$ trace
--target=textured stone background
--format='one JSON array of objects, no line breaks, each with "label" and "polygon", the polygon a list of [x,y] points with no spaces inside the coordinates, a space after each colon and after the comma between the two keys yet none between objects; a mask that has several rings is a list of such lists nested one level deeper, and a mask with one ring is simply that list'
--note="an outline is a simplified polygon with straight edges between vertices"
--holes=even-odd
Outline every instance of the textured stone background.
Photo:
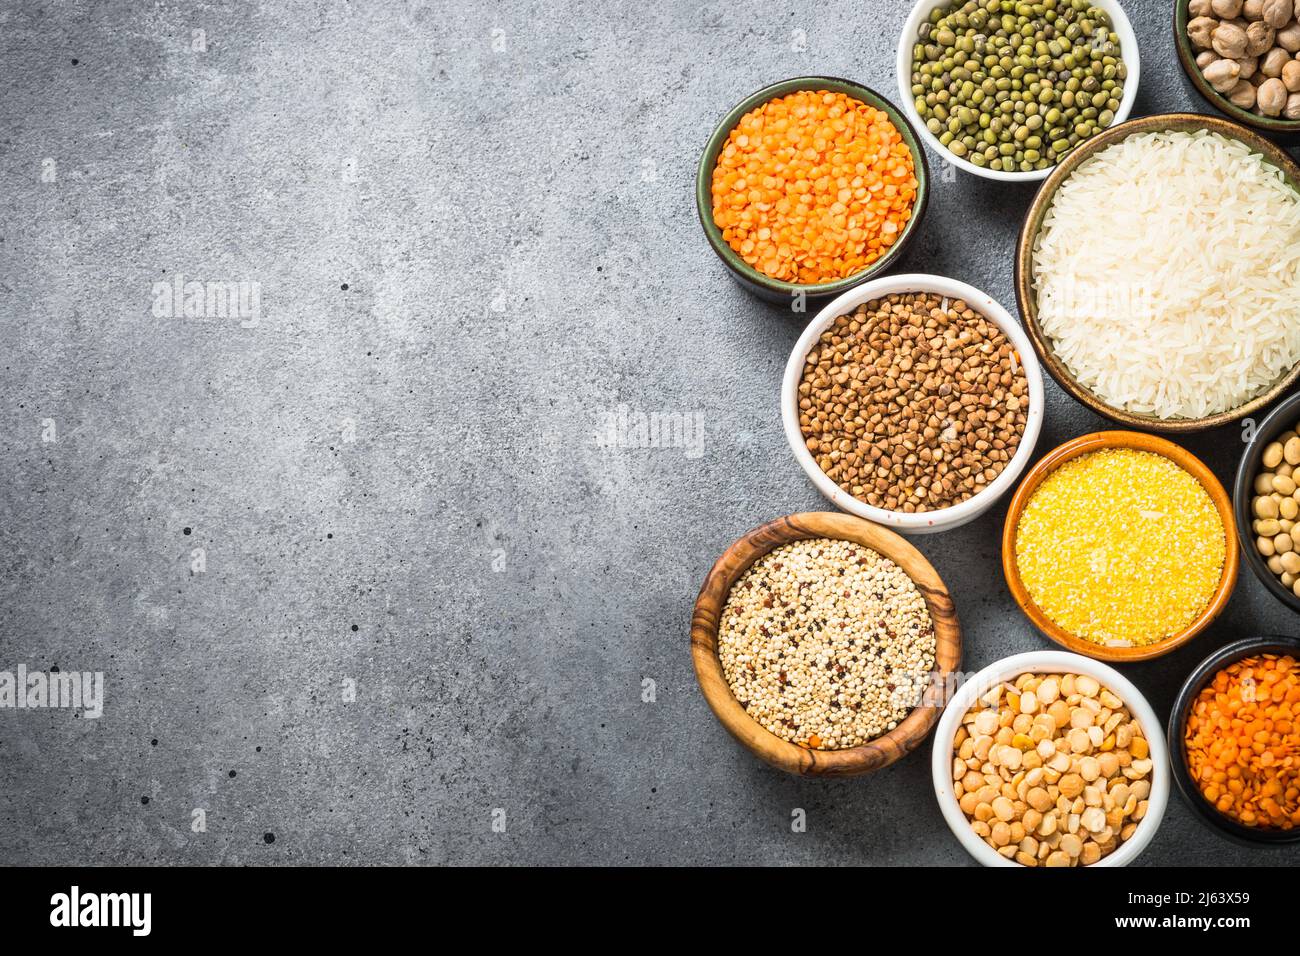
[{"label": "textured stone background", "polygon": [[[0,545],[0,667],[106,671],[106,714],[96,722],[61,711],[0,711],[0,862],[968,863],[937,812],[924,754],[863,780],[807,782],[768,770],[733,743],[704,706],[690,667],[687,633],[691,603],[710,563],[738,534],[776,515],[826,506],[795,464],[780,432],[777,382],[801,319],[751,298],[731,282],[699,233],[691,190],[696,160],[711,127],[744,94],[783,77],[815,73],[853,77],[897,98],[891,67],[905,2],[569,4],[176,3],[8,3],[0,17],[0,172],[9,204],[0,231]],[[954,275],[1011,304],[1011,247],[1032,191],[961,177],[937,182],[923,230],[900,268]],[[997,566],[1000,509],[960,531],[918,542],[956,594],[971,668],[1044,643],[1012,605]],[[1184,674],[1212,648],[1242,634],[1294,631],[1294,619],[1246,572],[1222,621],[1183,652],[1127,671],[1165,713]],[[1144,61],[1136,114],[1201,106],[1178,70],[1166,3],[1132,3]],[[261,323],[154,316],[152,285],[175,277],[261,283]],[[704,414],[706,452],[599,449],[594,431],[622,403],[634,410]],[[1176,796],[1144,863],[1299,862],[1300,854],[1239,850],[1199,826]],[[1052,386],[1040,451],[1102,424]],[[1228,428],[1187,442],[1228,481],[1242,445]],[[790,833],[791,809],[807,810],[808,832]],[[207,810],[207,833],[190,832],[193,809]],[[493,807],[506,809],[506,833],[491,832]],[[657,702],[640,700],[645,677],[656,681]],[[58,442],[41,442],[43,420],[54,420]],[[190,570],[194,548],[204,549],[206,572]]]}]

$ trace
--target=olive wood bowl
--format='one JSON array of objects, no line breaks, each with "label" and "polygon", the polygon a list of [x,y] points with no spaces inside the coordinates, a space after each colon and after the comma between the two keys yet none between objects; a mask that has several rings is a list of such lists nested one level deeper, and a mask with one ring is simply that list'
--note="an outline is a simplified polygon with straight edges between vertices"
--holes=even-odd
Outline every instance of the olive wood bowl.
[{"label": "olive wood bowl", "polygon": [[1300,168],[1285,151],[1251,129],[1218,117],[1196,114],[1160,114],[1130,121],[1114,126],[1079,145],[1056,167],[1037,192],[1027,214],[1019,236],[1015,265],[1016,300],[1027,332],[1043,366],[1066,392],[1096,413],[1127,426],[1170,433],[1193,432],[1220,426],[1258,412],[1288,390],[1300,377],[1300,362],[1269,388],[1238,407],[1200,418],[1167,418],[1131,412],[1111,405],[1077,381],[1056,355],[1038,320],[1032,256],[1037,238],[1057,190],[1076,169],[1100,151],[1135,134],[1163,131],[1194,131],[1204,128],[1244,143],[1283,173],[1289,185],[1300,194]]},{"label": "olive wood bowl", "polygon": [[[926,558],[904,538],[878,525],[850,515],[815,511],[779,518],[744,535],[719,558],[707,576],[694,607],[691,628],[691,648],[696,675],[706,701],[725,728],[758,757],[783,771],[805,775],[845,776],[869,772],[887,766],[921,745],[935,725],[945,704],[944,688],[961,661],[961,632],[955,609],[946,587]],[[936,674],[919,705],[890,732],[865,744],[840,750],[814,750],[783,740],[764,728],[744,710],[728,686],[718,654],[718,626],[731,588],[758,559],[781,546],[799,540],[822,537],[853,542],[872,549],[893,561],[913,580],[926,602],[936,636]]]},{"label": "olive wood bowl", "polygon": [[[1073,652],[1096,659],[1114,662],[1134,662],[1162,656],[1185,644],[1204,629],[1222,612],[1232,593],[1238,575],[1239,553],[1232,502],[1224,488],[1208,467],[1188,451],[1170,441],[1154,435],[1125,431],[1107,431],[1080,436],[1059,446],[1034,465],[1023,480],[1010,504],[1002,535],[1002,565],[1007,584],[1016,603],[1035,626],[1057,644]],[[1154,644],[1138,646],[1109,646],[1094,643],[1071,634],[1051,620],[1034,602],[1020,577],[1016,557],[1016,539],[1020,518],[1027,504],[1046,477],[1066,461],[1106,448],[1127,448],[1156,453],[1169,459],[1196,478],[1209,495],[1221,520],[1225,537],[1224,564],[1219,584],[1206,607],[1185,629]]]}]

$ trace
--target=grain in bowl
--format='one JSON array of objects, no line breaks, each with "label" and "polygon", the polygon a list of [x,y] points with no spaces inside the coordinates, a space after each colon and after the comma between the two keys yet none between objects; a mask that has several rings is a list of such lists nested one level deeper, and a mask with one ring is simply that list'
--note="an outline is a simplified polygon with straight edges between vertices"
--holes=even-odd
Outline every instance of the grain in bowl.
[{"label": "grain in bowl", "polygon": [[1243,826],[1262,831],[1289,831],[1300,826],[1300,663],[1290,654],[1264,653],[1243,658],[1221,668],[1198,693],[1188,713],[1183,731],[1189,776],[1206,802],[1219,813]]},{"label": "grain in bowl", "polygon": [[1036,608],[1061,630],[1087,643],[1109,647],[1142,647],[1157,644],[1185,631],[1201,616],[1221,587],[1229,544],[1224,524],[1212,498],[1198,479],[1167,456],[1130,447],[1112,447],[1089,452],[1061,463],[1034,489],[1014,526],[1014,570]]},{"label": "grain in bowl", "polygon": [[925,600],[915,583],[895,562],[862,544],[829,538],[809,538],[784,545],[759,558],[732,586],[719,620],[717,654],[730,690],[747,714],[778,738],[818,751],[858,747],[892,730],[919,704],[936,666],[936,634]]},{"label": "grain in bowl", "polygon": [[[1230,413],[1267,392],[1300,364],[1300,194],[1281,167],[1241,139],[1206,127],[1135,132],[1082,159],[1056,186],[1029,251],[1034,319],[1053,355],[1073,380],[1108,408],[1176,424]],[[1185,126],[1200,119],[1175,117],[1163,122]]]},{"label": "grain in bowl", "polygon": [[1261,467],[1254,479],[1251,506],[1253,541],[1255,549],[1264,559],[1269,571],[1278,577],[1281,585],[1300,598],[1300,531],[1296,528],[1300,519],[1300,471],[1300,434],[1293,428],[1281,434],[1264,448],[1261,458]]},{"label": "grain in bowl", "polygon": [[1028,173],[1053,166],[1084,140],[1113,124],[1121,110],[1128,73],[1119,38],[1106,12],[1085,0],[1038,4],[1008,4],[993,0],[959,0],[934,7],[913,38],[910,79],[914,107],[929,132],[953,155],[978,167],[1009,173]]},{"label": "grain in bowl", "polygon": [[1007,467],[1024,437],[1029,407],[1029,384],[1018,353],[1000,327],[963,300],[935,293],[913,292],[884,294],[833,320],[806,355],[797,393],[799,428],[810,455],[826,476],[853,497],[875,508],[912,514],[941,510],[968,500],[989,486]]}]

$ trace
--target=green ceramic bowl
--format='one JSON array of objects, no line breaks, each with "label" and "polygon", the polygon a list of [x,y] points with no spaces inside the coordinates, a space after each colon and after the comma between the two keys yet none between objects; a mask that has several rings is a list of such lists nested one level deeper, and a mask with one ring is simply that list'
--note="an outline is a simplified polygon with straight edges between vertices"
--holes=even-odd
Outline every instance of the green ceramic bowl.
[{"label": "green ceramic bowl", "polygon": [[1175,43],[1179,60],[1190,81],[1203,98],[1216,109],[1240,123],[1262,131],[1277,134],[1293,134],[1285,137],[1289,141],[1300,132],[1300,121],[1266,117],[1238,107],[1217,91],[1206,81],[1195,61],[1197,53],[1187,34],[1189,19],[1189,0],[1174,0],[1174,21]]},{"label": "green ceramic bowl", "polygon": [[[811,76],[790,79],[763,88],[743,100],[724,117],[710,137],[701,157],[697,173],[696,194],[699,219],[709,243],[733,277],[744,287],[768,300],[788,302],[800,292],[810,299],[837,295],[885,271],[896,262],[917,232],[928,202],[929,174],[924,150],[912,126],[899,110],[881,95],[864,86],[839,78]],[[711,180],[718,157],[729,135],[744,115],[769,100],[802,90],[824,90],[843,93],[886,113],[911,151],[918,186],[911,217],[897,240],[884,256],[861,271],[844,279],[818,284],[798,284],[771,278],[750,266],[726,243],[712,216]]]}]

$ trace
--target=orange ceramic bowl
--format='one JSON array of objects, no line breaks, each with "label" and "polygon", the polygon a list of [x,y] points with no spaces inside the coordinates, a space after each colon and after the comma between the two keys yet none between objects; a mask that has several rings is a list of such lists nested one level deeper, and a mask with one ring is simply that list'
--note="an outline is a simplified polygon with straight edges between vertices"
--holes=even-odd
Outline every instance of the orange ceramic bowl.
[{"label": "orange ceramic bowl", "polygon": [[[1059,446],[1035,464],[1022,481],[1010,504],[1002,536],[1002,561],[1005,578],[1016,602],[1035,626],[1061,647],[1095,659],[1117,662],[1146,660],[1164,655],[1185,644],[1204,629],[1222,612],[1235,586],[1239,563],[1239,555],[1233,508],[1227,492],[1207,466],[1184,448],[1160,437],[1131,431],[1106,431],[1081,436]],[[1225,556],[1221,579],[1206,608],[1187,628],[1154,644],[1138,646],[1110,646],[1098,644],[1073,635],[1055,623],[1034,603],[1020,576],[1016,558],[1016,538],[1020,518],[1027,504],[1046,477],[1066,461],[1106,448],[1127,448],[1156,453],[1169,459],[1196,478],[1209,495],[1221,519],[1225,537]]]}]

